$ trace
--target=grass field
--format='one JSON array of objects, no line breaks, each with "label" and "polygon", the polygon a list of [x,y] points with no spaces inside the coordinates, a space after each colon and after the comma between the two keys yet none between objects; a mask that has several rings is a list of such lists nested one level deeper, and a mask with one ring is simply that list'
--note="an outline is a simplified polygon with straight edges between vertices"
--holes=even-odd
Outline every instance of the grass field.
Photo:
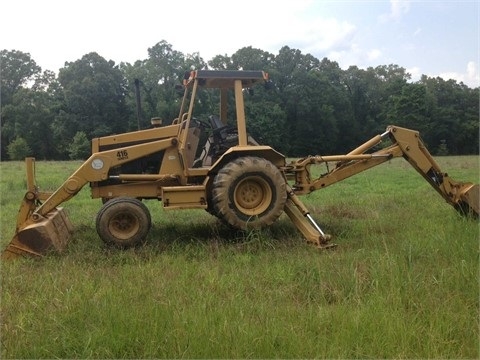
[{"label": "grass field", "polygon": [[[306,243],[284,214],[271,228],[246,234],[231,232],[204,211],[164,211],[158,201],[145,202],[152,214],[153,226],[146,244],[140,248],[123,251],[105,247],[95,232],[95,216],[101,205],[100,199],[91,200],[88,187],[63,205],[76,229],[66,253],[37,260],[27,259],[3,263],[1,269],[1,358],[400,358],[479,358],[479,222],[460,217],[402,158],[388,163],[302,198],[324,230],[333,235],[338,248],[321,252]],[[1,244],[3,249],[14,235],[16,214],[25,190],[23,162],[1,162],[0,166]],[[42,189],[54,189],[79,166],[80,162],[36,162],[37,181]],[[479,182],[479,156],[437,158],[443,170],[456,180]]]}]

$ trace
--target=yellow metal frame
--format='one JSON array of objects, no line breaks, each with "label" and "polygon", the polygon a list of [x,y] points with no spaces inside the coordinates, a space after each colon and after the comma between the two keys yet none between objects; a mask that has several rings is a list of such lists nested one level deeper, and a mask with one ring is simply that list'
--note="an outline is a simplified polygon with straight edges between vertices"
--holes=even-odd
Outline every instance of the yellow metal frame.
[{"label": "yellow metal frame", "polygon": [[[258,156],[270,161],[282,171],[287,185],[287,198],[284,211],[307,241],[314,243],[319,248],[331,247],[329,235],[324,233],[300,200],[299,196],[321,189],[385,162],[395,157],[404,157],[447,202],[459,210],[467,210],[474,215],[479,216],[479,184],[457,182],[444,173],[427,150],[417,131],[390,125],[384,133],[376,136],[345,155],[319,156],[308,156],[286,164],[284,155],[267,146],[249,144],[244,107],[243,89],[268,79],[268,74],[261,72],[250,72],[192,71],[186,83],[178,117],[169,126],[108,136],[92,140],[92,154],[55,192],[40,192],[35,182],[35,162],[33,158],[26,158],[27,178],[27,190],[18,212],[15,236],[1,256],[7,258],[24,254],[41,256],[51,248],[62,250],[73,229],[63,209],[58,206],[73,197],[89,182],[93,198],[110,198],[122,196],[162,199],[165,209],[207,209],[208,190],[217,171],[231,161],[241,156]],[[234,93],[238,143],[227,150],[212,165],[198,168],[193,166],[199,139],[199,130],[191,124],[197,93],[200,87],[220,89],[220,120],[227,124],[227,97],[232,89]],[[124,174],[112,175],[111,170],[124,164],[160,152],[164,152],[158,174]],[[335,162],[334,168],[316,179],[311,178],[310,166]],[[369,153],[372,149],[388,137],[393,143],[380,150]]]}]

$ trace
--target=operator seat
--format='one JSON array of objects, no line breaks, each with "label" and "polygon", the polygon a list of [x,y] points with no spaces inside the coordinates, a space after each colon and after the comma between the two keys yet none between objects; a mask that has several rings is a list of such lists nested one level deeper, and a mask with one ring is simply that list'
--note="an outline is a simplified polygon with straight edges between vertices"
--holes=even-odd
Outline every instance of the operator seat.
[{"label": "operator seat", "polygon": [[213,130],[218,129],[222,127],[226,126],[220,119],[217,115],[210,115],[209,118],[210,123],[212,127]]},{"label": "operator seat", "polygon": [[228,133],[229,126],[223,123],[220,118],[216,115],[211,115],[207,118],[209,118],[210,124],[212,128],[212,132],[214,139],[215,140],[222,141],[226,140]]}]

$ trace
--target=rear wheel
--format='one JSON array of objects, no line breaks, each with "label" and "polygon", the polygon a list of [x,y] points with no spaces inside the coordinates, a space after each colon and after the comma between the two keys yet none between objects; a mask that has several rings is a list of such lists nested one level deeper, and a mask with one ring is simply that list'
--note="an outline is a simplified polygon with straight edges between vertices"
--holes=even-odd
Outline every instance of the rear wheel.
[{"label": "rear wheel", "polygon": [[145,239],[151,227],[151,218],[149,210],[142,202],[134,198],[121,197],[112,199],[106,202],[97,214],[96,223],[97,233],[104,242],[110,245],[114,245],[118,247],[125,248],[131,247],[142,243]]},{"label": "rear wheel", "polygon": [[279,169],[268,160],[257,157],[241,157],[225,165],[217,174],[212,185],[212,202],[214,213],[228,224],[236,228],[244,230],[251,228],[258,228],[270,225],[282,214],[287,197],[285,180]]}]

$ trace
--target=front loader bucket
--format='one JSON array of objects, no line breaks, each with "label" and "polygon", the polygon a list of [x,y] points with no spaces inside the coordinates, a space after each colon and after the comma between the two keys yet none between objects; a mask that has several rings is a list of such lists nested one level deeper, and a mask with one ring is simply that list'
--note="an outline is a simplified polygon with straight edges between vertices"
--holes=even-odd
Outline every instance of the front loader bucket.
[{"label": "front loader bucket", "polygon": [[17,231],[12,240],[1,255],[1,260],[14,258],[20,256],[24,256],[41,257],[52,251],[62,252],[66,247],[69,238],[73,231],[73,227],[63,208],[57,208],[45,217],[38,221],[21,228]]},{"label": "front loader bucket", "polygon": [[476,217],[478,218],[480,213],[480,189],[478,184],[476,184],[461,192],[460,198],[461,200],[457,206],[457,210],[461,212],[464,215]]}]

